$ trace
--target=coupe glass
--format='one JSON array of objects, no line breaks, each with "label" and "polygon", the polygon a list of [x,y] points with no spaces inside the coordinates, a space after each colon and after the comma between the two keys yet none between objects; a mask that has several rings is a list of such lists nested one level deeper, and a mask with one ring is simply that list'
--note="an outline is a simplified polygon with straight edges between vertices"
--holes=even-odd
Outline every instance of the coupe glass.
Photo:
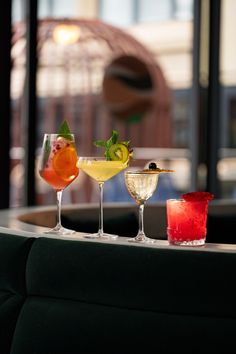
[{"label": "coupe glass", "polygon": [[64,228],[61,224],[61,213],[62,193],[65,188],[73,182],[78,175],[79,170],[78,167],[78,159],[75,144],[75,139],[73,134],[63,134],[63,136],[56,134],[44,134],[43,143],[39,160],[39,173],[43,180],[44,180],[55,190],[57,198],[57,222],[55,227],[45,232],[46,233],[64,235],[75,233],[76,231]]},{"label": "coupe glass", "polygon": [[109,233],[104,233],[103,228],[103,191],[104,183],[108,180],[116,175],[127,167],[127,162],[108,160],[104,157],[80,157],[78,165],[80,169],[97,182],[98,182],[100,192],[99,209],[99,226],[98,233],[88,234],[83,237],[89,238],[112,239],[118,238],[118,235],[108,234]]},{"label": "coupe glass", "polygon": [[127,240],[133,242],[154,243],[156,240],[147,237],[144,231],[144,205],[147,200],[152,196],[157,187],[158,182],[159,174],[158,172],[151,172],[153,173],[142,171],[125,171],[125,183],[129,193],[139,206],[139,227],[138,234],[134,237]]}]

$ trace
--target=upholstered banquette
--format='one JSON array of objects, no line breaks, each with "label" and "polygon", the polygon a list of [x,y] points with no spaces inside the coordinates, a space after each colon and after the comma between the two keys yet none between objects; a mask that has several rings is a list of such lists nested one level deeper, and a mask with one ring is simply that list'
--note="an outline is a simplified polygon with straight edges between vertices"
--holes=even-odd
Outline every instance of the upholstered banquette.
[{"label": "upholstered banquette", "polygon": [[123,238],[109,242],[82,239],[79,233],[76,238],[58,239],[40,234],[12,232],[0,227],[0,354],[89,354],[172,353],[220,353],[225,354],[235,353],[236,321],[236,292],[235,288],[236,272],[236,246],[208,244],[204,247],[189,248],[169,246],[167,241],[160,241],[154,246],[132,245]]}]

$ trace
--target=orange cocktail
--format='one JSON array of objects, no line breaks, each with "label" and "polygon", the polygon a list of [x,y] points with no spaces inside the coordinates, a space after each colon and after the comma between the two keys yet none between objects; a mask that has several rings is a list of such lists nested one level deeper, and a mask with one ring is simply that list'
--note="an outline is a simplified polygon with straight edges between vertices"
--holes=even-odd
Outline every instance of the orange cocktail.
[{"label": "orange cocktail", "polygon": [[75,146],[74,141],[67,140],[59,136],[55,141],[52,142],[52,147],[51,145],[48,151],[48,158],[45,159],[44,164],[42,164],[39,170],[40,176],[55,190],[62,190],[66,188],[78,175],[79,171],[77,161],[78,160]]},{"label": "orange cocktail", "polygon": [[44,139],[39,161],[39,173],[42,178],[55,190],[57,198],[57,223],[54,228],[45,232],[50,233],[64,235],[73,233],[76,231],[64,228],[61,224],[61,207],[62,193],[65,188],[75,180],[79,173],[77,152],[76,151],[74,135],[65,133],[61,134],[44,134]]}]

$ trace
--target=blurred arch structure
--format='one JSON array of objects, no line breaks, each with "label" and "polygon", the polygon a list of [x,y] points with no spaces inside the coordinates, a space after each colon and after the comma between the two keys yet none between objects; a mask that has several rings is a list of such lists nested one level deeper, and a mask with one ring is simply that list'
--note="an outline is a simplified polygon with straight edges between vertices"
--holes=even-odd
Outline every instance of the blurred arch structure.
[{"label": "blurred arch structure", "polygon": [[[132,147],[172,147],[172,134],[171,111],[172,101],[171,92],[165,79],[164,74],[152,54],[138,41],[124,31],[99,20],[83,19],[45,19],[38,22],[38,60],[37,83],[38,113],[39,119],[38,146],[41,147],[41,139],[44,132],[55,132],[63,118],[67,119],[77,139],[79,155],[87,155],[96,153],[96,149],[93,144],[94,139],[108,139],[113,128],[119,131],[121,140],[132,140]],[[25,23],[15,23],[13,28],[12,51],[12,95],[14,102],[14,125],[20,127],[20,116],[22,101],[24,93],[25,65]],[[14,146],[21,146],[19,130],[15,128],[13,142]]]}]

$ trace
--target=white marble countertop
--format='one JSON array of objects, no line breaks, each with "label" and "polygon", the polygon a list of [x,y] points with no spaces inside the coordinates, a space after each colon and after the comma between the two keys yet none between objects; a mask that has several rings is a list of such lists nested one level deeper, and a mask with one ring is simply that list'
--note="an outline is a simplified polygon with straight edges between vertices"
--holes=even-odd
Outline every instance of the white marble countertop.
[{"label": "white marble countertop", "polygon": [[[60,236],[56,236],[52,234],[45,234],[44,231],[48,230],[48,228],[27,223],[22,222],[18,218],[20,215],[25,214],[39,212],[43,212],[54,211],[56,207],[52,207],[39,207],[19,208],[3,210],[0,211],[0,233],[5,234],[9,234],[28,237],[44,237],[58,239],[79,241],[90,242],[105,242],[115,244],[133,246],[143,247],[160,248],[169,248],[177,250],[179,249],[189,251],[223,252],[236,253],[236,245],[228,244],[217,244],[209,243],[202,246],[196,246],[192,247],[188,246],[177,246],[169,245],[167,240],[156,240],[156,242],[152,244],[145,244],[131,243],[127,241],[127,238],[123,237],[119,237],[114,240],[101,240],[84,238],[84,233],[77,232],[72,235]],[[76,208],[76,206],[68,206],[68,208]]]}]

